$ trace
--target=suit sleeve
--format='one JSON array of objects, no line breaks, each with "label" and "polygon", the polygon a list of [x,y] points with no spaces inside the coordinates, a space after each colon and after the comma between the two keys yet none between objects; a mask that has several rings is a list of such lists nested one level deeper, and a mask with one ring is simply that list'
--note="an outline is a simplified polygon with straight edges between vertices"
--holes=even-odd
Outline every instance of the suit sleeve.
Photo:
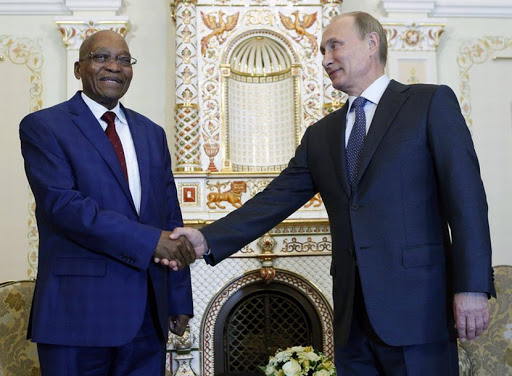
[{"label": "suit sleeve", "polygon": [[493,271],[491,262],[491,246],[488,219],[488,208],[483,183],[480,176],[479,164],[469,130],[462,115],[456,96],[448,86],[439,86],[433,96],[428,118],[429,141],[433,156],[444,213],[449,224],[452,241],[451,263],[454,289],[454,293],[461,292],[484,292],[495,295],[493,280]]},{"label": "suit sleeve", "polygon": [[[26,174],[36,201],[36,214],[41,223],[40,231],[45,231],[45,226],[52,226],[51,236],[62,236],[69,241],[93,252],[107,255],[131,267],[147,269],[162,230],[128,218],[121,213],[101,208],[96,201],[82,193],[77,186],[75,174],[64,149],[60,145],[58,137],[41,117],[36,114],[32,114],[23,119],[20,125],[21,148],[24,159]],[[50,236],[45,236],[46,241],[51,242]]]},{"label": "suit sleeve", "polygon": [[302,206],[317,192],[310,173],[307,161],[308,140],[311,133],[308,127],[299,146],[296,150],[295,155],[290,161],[286,169],[277,177],[261,192],[248,201],[240,208],[232,212],[228,215],[201,229],[201,231],[207,240],[212,253],[209,259],[212,266],[218,263],[274,227]]}]

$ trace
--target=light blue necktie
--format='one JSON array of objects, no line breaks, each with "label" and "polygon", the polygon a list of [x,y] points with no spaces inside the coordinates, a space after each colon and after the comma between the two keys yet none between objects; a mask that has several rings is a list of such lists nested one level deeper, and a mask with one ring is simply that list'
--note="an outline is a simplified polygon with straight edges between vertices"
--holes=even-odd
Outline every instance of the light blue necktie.
[{"label": "light blue necktie", "polygon": [[352,107],[355,112],[355,120],[354,125],[350,134],[346,149],[347,164],[350,184],[353,191],[358,172],[359,162],[361,153],[363,148],[364,140],[366,136],[366,121],[364,107],[368,100],[363,97],[358,97],[353,101]]}]

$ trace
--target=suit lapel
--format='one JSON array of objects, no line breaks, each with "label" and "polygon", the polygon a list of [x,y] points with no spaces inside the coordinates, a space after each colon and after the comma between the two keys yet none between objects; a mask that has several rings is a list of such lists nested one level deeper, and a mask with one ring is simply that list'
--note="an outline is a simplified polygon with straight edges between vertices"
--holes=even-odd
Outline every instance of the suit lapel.
[{"label": "suit lapel", "polygon": [[332,118],[327,128],[327,142],[336,171],[336,174],[341,185],[348,196],[350,196],[351,189],[348,180],[348,176],[345,151],[345,140],[346,118],[348,107],[348,102],[339,110],[332,114]]},{"label": "suit lapel", "polygon": [[137,122],[131,111],[126,109],[121,104],[121,106],[125,113],[132,137],[137,157],[141,187],[141,192],[140,217],[142,217],[143,211],[147,204],[149,192],[150,176],[149,178],[150,164],[149,157],[150,153],[147,136],[143,124]]},{"label": "suit lapel", "polygon": [[365,140],[360,160],[358,176],[356,180],[356,186],[363,175],[371,160],[377,148],[399,110],[408,97],[407,91],[408,87],[393,80],[391,80],[378,105],[374,116],[367,136]]},{"label": "suit lapel", "polygon": [[71,115],[73,121],[102,157],[109,167],[121,186],[123,191],[133,206],[133,200],[126,180],[123,173],[118,159],[112,147],[112,145],[106,136],[105,133],[90,110],[81,98],[79,91],[77,94],[68,101]]}]

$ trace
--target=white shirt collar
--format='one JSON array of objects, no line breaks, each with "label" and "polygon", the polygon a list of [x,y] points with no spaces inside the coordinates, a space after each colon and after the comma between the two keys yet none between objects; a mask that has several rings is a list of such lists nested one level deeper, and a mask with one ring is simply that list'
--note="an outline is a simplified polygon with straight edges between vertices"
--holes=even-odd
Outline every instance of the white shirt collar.
[{"label": "white shirt collar", "polygon": [[[376,79],[368,88],[366,88],[361,95],[361,96],[365,98],[369,101],[376,105],[378,104],[383,94],[390,82],[390,78],[385,74]],[[352,107],[353,102],[357,97],[353,96],[349,96],[349,109],[347,113],[348,115]]]},{"label": "white shirt collar", "polygon": [[122,110],[119,101],[113,109],[109,110],[107,108],[88,97],[84,92],[81,92],[81,96],[84,101],[99,122],[101,118],[106,111],[110,111],[115,113],[118,120],[127,125],[127,121],[123,111]]}]

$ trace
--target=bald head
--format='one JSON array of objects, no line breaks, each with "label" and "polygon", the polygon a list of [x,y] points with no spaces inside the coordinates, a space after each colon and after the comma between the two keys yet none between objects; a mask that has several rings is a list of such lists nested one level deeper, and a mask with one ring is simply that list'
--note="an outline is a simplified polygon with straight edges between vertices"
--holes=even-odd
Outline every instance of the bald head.
[{"label": "bald head", "polygon": [[85,38],[80,47],[79,52],[79,56],[82,60],[86,55],[92,51],[92,47],[98,39],[106,38],[109,40],[113,40],[117,39],[126,45],[126,49],[129,50],[125,40],[123,36],[116,32],[111,30],[101,30]]},{"label": "bald head", "polygon": [[125,64],[119,62],[131,61],[131,55],[127,44],[123,36],[111,30],[103,30],[91,35],[85,39],[80,48],[79,53],[80,58],[75,64],[74,70],[76,78],[82,80],[83,93],[98,103],[103,105],[108,109],[112,109],[117,105],[118,101],[127,91],[130,85],[133,74],[131,63]]}]

